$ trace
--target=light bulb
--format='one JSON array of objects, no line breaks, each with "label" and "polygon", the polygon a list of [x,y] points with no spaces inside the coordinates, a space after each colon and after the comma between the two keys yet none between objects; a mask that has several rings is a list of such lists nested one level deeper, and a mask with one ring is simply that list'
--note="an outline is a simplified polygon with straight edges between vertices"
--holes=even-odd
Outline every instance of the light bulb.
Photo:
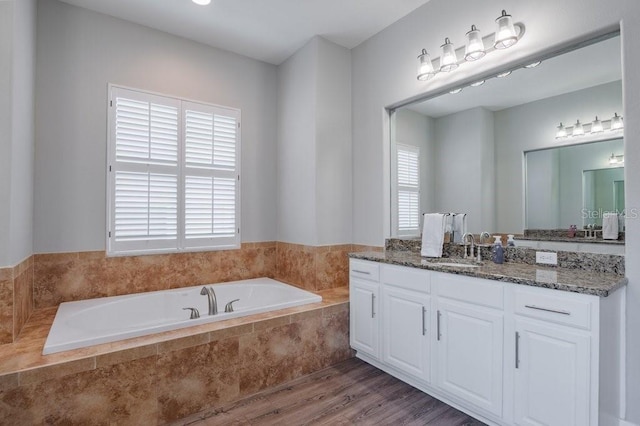
[{"label": "light bulb", "polygon": [[417,79],[421,81],[428,80],[434,76],[436,72],[435,71],[432,64],[431,59],[429,55],[424,48],[421,53],[418,57],[418,62],[419,60]]},{"label": "light bulb", "polygon": [[467,40],[464,57],[466,61],[474,61],[484,57],[486,53],[484,48],[484,44],[481,36],[479,31],[474,24],[471,29],[466,35]]},{"label": "light bulb", "polygon": [[454,70],[458,67],[457,61],[457,57],[455,51],[454,45],[450,41],[448,38],[445,38],[445,44],[441,45],[442,53],[440,71],[444,72],[448,72]]},{"label": "light bulb", "polygon": [[602,122],[598,119],[597,115],[591,125],[590,133],[598,133],[603,131],[603,129]]},{"label": "light bulb", "polygon": [[497,29],[495,33],[494,46],[497,49],[505,49],[515,44],[518,40],[514,25],[513,24],[511,15],[508,15],[505,10],[502,10],[502,13],[500,17],[496,18]]},{"label": "light bulb", "polygon": [[583,126],[578,119],[573,127],[572,136],[577,136],[584,135],[584,131]]},{"label": "light bulb", "polygon": [[556,128],[558,129],[556,133],[556,139],[564,138],[568,135],[567,134],[566,130],[561,121],[559,126]]},{"label": "light bulb", "polygon": [[611,120],[611,124],[610,129],[612,130],[616,130],[624,128],[623,124],[622,117],[615,113]]}]

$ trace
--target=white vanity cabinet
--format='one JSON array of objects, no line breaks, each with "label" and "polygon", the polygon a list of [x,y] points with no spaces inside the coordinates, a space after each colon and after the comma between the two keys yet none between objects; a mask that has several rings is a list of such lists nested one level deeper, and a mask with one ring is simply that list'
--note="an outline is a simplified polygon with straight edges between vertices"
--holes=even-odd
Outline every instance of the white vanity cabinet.
[{"label": "white vanity cabinet", "polygon": [[621,415],[620,399],[623,360],[620,349],[624,336],[623,320],[624,288],[602,297],[510,283],[356,259],[350,259],[351,343],[359,358],[459,409],[489,424],[500,425],[592,426],[613,424]]},{"label": "white vanity cabinet", "polygon": [[591,412],[592,404],[597,405],[597,392],[593,393],[598,387],[598,335],[592,333],[592,329],[597,329],[597,297],[568,293],[550,294],[542,289],[514,289],[514,336],[515,344],[513,405],[514,409],[514,423],[518,425],[543,425],[576,426],[597,424],[597,411]]},{"label": "white vanity cabinet", "polygon": [[381,273],[382,295],[382,359],[385,363],[426,382],[430,382],[431,342],[431,324],[430,320],[431,310],[430,283],[430,275],[428,271],[390,265],[382,265]]},{"label": "white vanity cabinet", "polygon": [[372,262],[350,259],[350,266],[350,345],[354,349],[378,360],[380,351],[379,344],[379,291],[379,264]]},{"label": "white vanity cabinet", "polygon": [[436,307],[436,329],[437,363],[436,382],[439,389],[497,416],[502,416],[503,362],[504,284],[454,274],[434,273],[432,279],[437,292]]}]

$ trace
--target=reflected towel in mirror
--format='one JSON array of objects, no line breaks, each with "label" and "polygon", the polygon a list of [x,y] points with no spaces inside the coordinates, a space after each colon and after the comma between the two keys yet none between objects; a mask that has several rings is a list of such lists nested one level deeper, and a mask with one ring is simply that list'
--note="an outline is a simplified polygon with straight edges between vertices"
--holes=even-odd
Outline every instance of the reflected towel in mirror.
[{"label": "reflected towel in mirror", "polygon": [[602,223],[603,225],[603,239],[612,240],[618,240],[618,214],[611,212],[603,213]]}]

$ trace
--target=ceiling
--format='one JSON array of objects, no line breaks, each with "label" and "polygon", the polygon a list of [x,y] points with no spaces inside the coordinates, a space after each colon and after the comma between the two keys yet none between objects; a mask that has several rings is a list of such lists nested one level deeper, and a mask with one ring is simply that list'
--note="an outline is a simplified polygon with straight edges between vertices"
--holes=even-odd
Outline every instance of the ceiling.
[{"label": "ceiling", "polygon": [[208,6],[195,5],[191,0],[61,0],[66,3],[103,13],[209,45],[277,65],[283,62],[313,37],[319,35],[339,45],[351,49],[430,0],[212,0]]},{"label": "ceiling", "polygon": [[[447,94],[408,106],[408,108],[424,115],[436,118],[480,106],[492,111],[496,111],[559,95],[564,94],[615,81],[621,80],[621,54],[620,37],[617,36],[543,61],[539,66],[529,69],[522,68],[514,71],[508,77],[491,79],[479,87],[467,87],[457,94]],[[470,63],[461,66],[474,66]]]}]

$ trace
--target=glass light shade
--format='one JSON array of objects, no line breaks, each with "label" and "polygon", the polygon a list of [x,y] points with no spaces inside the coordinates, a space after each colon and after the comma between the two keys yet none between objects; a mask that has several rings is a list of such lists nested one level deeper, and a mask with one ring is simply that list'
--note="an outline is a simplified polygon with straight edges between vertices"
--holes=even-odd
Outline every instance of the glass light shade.
[{"label": "glass light shade", "polygon": [[486,53],[484,48],[484,44],[481,37],[480,32],[475,25],[472,25],[471,30],[466,34],[467,42],[466,41],[465,55],[464,57],[466,61],[474,61],[484,57]]},{"label": "glass light shade", "polygon": [[579,122],[581,121],[577,120],[573,127],[572,136],[575,136],[584,135],[584,130],[583,125]]},{"label": "glass light shade", "polygon": [[421,53],[418,57],[418,62],[419,60],[417,79],[421,81],[428,80],[434,76],[436,72],[433,67],[430,56],[424,48]]},{"label": "glass light shade", "polygon": [[611,120],[611,124],[610,129],[612,130],[616,130],[621,129],[624,127],[622,117],[615,113]]},{"label": "glass light shade", "polygon": [[541,63],[541,61],[537,61],[530,64],[523,66],[528,69],[534,68],[540,65]]},{"label": "glass light shade", "polygon": [[508,76],[513,72],[511,71],[506,71],[501,73],[500,73],[495,77],[502,78]]},{"label": "glass light shade", "polygon": [[483,85],[485,82],[485,80],[480,80],[470,84],[471,87],[477,87]]},{"label": "glass light shade", "polygon": [[618,163],[618,159],[612,152],[611,157],[609,157],[609,164],[612,165],[616,164]]},{"label": "glass light shade", "polygon": [[211,0],[192,0],[195,4],[200,5],[206,5],[210,4]]},{"label": "glass light shade", "polygon": [[448,92],[451,94],[456,94],[460,93],[463,89],[461,88],[458,88],[454,89]]},{"label": "glass light shade", "polygon": [[603,127],[602,122],[598,119],[597,115],[591,125],[590,133],[598,133],[603,131]]},{"label": "glass light shade", "polygon": [[456,54],[454,46],[447,37],[445,39],[445,44],[442,45],[442,51],[440,71],[444,72],[448,72],[454,70],[458,67]]},{"label": "glass light shade", "polygon": [[505,49],[515,44],[518,40],[515,28],[512,19],[511,15],[508,15],[505,10],[503,10],[501,16],[496,19],[497,28],[495,33],[494,46],[497,49]]},{"label": "glass light shade", "polygon": [[566,129],[565,128],[561,122],[560,125],[556,128],[558,129],[556,133],[556,139],[565,138],[567,135]]}]

